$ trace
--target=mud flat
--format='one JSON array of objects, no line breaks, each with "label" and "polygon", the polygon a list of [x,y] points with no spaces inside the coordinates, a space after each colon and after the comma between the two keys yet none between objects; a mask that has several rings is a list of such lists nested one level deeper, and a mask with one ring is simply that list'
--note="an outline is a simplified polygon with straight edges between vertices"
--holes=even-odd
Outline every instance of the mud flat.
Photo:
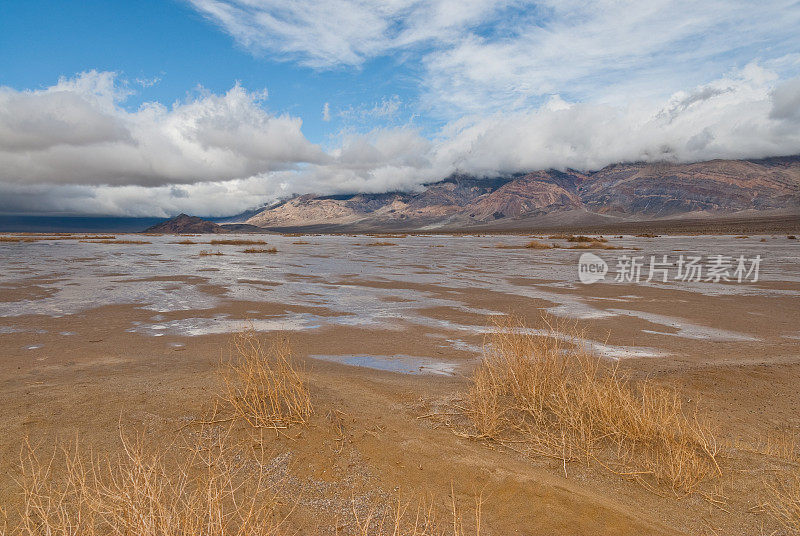
[{"label": "mud flat", "polygon": [[[290,505],[286,527],[304,534],[360,533],[353,515],[383,511],[398,500],[415,506],[421,497],[446,509],[454,495],[468,532],[474,528],[473,501],[481,496],[481,534],[768,534],[785,529],[768,505],[774,488],[790,484],[800,458],[794,440],[800,426],[800,242],[784,235],[620,237],[605,236],[614,250],[577,250],[563,238],[482,235],[366,236],[260,236],[275,254],[244,253],[242,244],[211,244],[208,236],[118,236],[105,240],[49,238],[0,242],[0,403],[5,410],[0,426],[0,505],[19,505],[19,455],[26,441],[41,448],[77,439],[100,456],[118,454],[120,428],[160,446],[224,429],[231,423],[214,412],[223,396],[218,364],[232,353],[231,334],[250,329],[266,338],[286,337],[306,379],[314,410],[305,423],[256,434],[238,425],[229,433],[259,447]],[[639,381],[674,389],[684,404],[713,424],[720,471],[691,493],[593,463],[559,459],[463,432],[458,412],[490,342],[511,313],[534,335],[543,333],[542,314],[563,331],[566,347],[594,354]],[[717,254],[734,260],[760,258],[758,280],[683,281],[657,276],[646,282],[649,259],[701,257],[705,266]],[[586,286],[578,280],[579,257],[590,251],[608,263],[606,279]],[[644,265],[641,281],[615,280],[621,257],[640,257]],[[533,239],[564,246],[551,249],[522,248]],[[499,242],[519,248],[496,248]]]}]

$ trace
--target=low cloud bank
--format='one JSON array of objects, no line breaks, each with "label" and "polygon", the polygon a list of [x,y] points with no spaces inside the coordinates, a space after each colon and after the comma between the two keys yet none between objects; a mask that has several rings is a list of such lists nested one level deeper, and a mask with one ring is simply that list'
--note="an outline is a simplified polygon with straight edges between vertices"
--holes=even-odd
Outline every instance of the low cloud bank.
[{"label": "low cloud bank", "polygon": [[28,91],[0,88],[0,211],[38,213],[62,212],[138,216],[168,216],[183,212],[220,216],[234,214],[289,195],[312,192],[325,194],[417,189],[424,183],[458,172],[491,175],[547,168],[598,169],[617,161],[699,161],[717,158],[756,158],[800,153],[800,79],[780,80],[775,72],[754,63],[706,85],[673,94],[667,101],[638,100],[623,107],[593,103],[568,103],[557,95],[538,108],[505,113],[474,114],[446,123],[432,140],[408,126],[343,136],[337,147],[326,150],[304,138],[301,118],[271,114],[265,107],[265,96],[236,85],[223,95],[200,90],[190,99],[168,106],[149,102],[130,112],[124,106],[128,88],[114,73],[89,71],[43,90]]}]

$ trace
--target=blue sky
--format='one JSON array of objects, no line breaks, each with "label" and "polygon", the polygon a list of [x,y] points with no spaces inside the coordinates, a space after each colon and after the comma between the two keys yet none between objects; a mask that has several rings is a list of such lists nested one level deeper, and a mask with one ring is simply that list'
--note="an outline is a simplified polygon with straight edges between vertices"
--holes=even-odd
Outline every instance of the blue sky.
[{"label": "blue sky", "polygon": [[695,161],[716,158],[749,158],[800,153],[800,3],[796,0],[708,0],[702,3],[686,0],[537,0],[225,0],[55,1],[5,1],[0,8],[0,212],[170,216],[182,211],[223,217],[295,194],[373,192],[414,189],[455,172],[487,176],[546,168],[596,169],[618,161]]},{"label": "blue sky", "polygon": [[[356,68],[333,67],[318,71],[290,61],[272,59],[269,53],[252,54],[185,2],[173,0],[89,0],[77,2],[50,0],[4,2],[0,25],[0,83],[21,90],[51,86],[61,77],[89,70],[118,72],[136,91],[123,105],[132,110],[145,101],[168,103],[181,99],[200,86],[216,93],[227,91],[237,80],[251,91],[267,89],[269,96],[265,104],[272,111],[300,116],[304,121],[303,131],[314,143],[324,143],[344,127],[355,127],[354,121],[339,117],[337,113],[373,107],[398,96],[404,103],[413,98],[414,76],[408,68],[398,72],[400,65],[389,57],[376,59]],[[322,120],[323,106],[327,101],[332,112],[330,123]],[[411,113],[395,116],[390,122],[407,121]],[[371,118],[370,125],[388,122]],[[157,82],[148,88],[136,81],[148,83]]]}]

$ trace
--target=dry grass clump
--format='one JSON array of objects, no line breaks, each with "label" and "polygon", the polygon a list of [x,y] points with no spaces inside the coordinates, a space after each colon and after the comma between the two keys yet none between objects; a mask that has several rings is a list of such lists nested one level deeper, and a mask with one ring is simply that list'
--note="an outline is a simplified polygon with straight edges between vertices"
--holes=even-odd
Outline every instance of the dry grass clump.
[{"label": "dry grass clump", "polygon": [[310,244],[310,242],[299,240],[300,241],[295,241],[291,243],[294,245],[306,245]]},{"label": "dry grass clump", "polygon": [[794,240],[798,238],[794,235],[788,235],[787,238],[788,239]]},{"label": "dry grass clump", "polygon": [[800,475],[795,474],[790,481],[770,488],[770,498],[765,506],[766,511],[783,527],[788,534],[800,535]]},{"label": "dry grass clump", "polygon": [[387,241],[374,241],[376,242],[366,243],[365,246],[392,246],[396,245],[396,243]]},{"label": "dry grass clump", "polygon": [[264,245],[268,243],[261,240],[237,239],[212,239],[210,242],[211,245]]},{"label": "dry grass clump", "polygon": [[528,249],[551,249],[555,246],[537,240],[533,240],[529,242],[523,246]]},{"label": "dry grass clump", "polygon": [[143,438],[129,439],[120,434],[122,443],[120,453],[115,457],[100,458],[84,452],[77,446],[62,446],[45,458],[29,446],[23,453],[19,483],[22,491],[22,505],[19,512],[11,512],[7,534],[11,536],[122,536],[206,535],[269,536],[281,533],[282,518],[277,515],[277,496],[275,486],[269,482],[267,464],[228,445],[227,433],[203,433],[190,444],[181,448],[148,449]]},{"label": "dry grass clump", "polygon": [[18,236],[0,236],[0,243],[14,243],[29,242],[33,242],[38,240],[37,238]]},{"label": "dry grass clump", "polygon": [[248,330],[234,336],[232,356],[220,365],[220,373],[225,385],[224,400],[233,411],[236,418],[242,419],[254,427],[280,429],[296,424],[305,424],[312,413],[313,409],[305,375],[297,366],[289,345],[285,339],[277,337],[267,344],[253,330]]},{"label": "dry grass clump", "polygon": [[534,240],[522,245],[514,245],[503,243],[497,243],[494,247],[498,249],[551,249],[557,247],[556,244],[549,244]]},{"label": "dry grass clump", "polygon": [[601,236],[596,237],[592,237],[581,235],[575,236],[570,236],[565,239],[569,242],[591,243],[594,242],[607,242],[608,240]]},{"label": "dry grass clump", "polygon": [[652,233],[641,233],[635,235],[636,237],[651,238],[655,238],[659,237],[659,235]]},{"label": "dry grass clump", "polygon": [[109,244],[118,244],[122,245],[127,244],[152,244],[148,241],[134,240],[127,240],[105,239],[101,239],[99,240],[93,239],[91,240],[79,240],[84,243]]},{"label": "dry grass clump", "polygon": [[256,254],[261,253],[267,253],[272,254],[277,253],[278,250],[274,247],[270,247],[272,248],[248,248],[241,251],[244,253]]},{"label": "dry grass clump", "polygon": [[224,255],[221,251],[203,250],[202,250],[197,254],[200,256],[219,256]]},{"label": "dry grass clump", "polygon": [[570,246],[569,245],[569,249],[604,249],[608,250],[617,249],[623,249],[620,247],[611,245],[605,241],[591,241],[587,242],[581,241]]},{"label": "dry grass clump", "polygon": [[113,240],[117,239],[115,235],[93,235],[89,234],[79,235],[57,234],[52,236],[42,237],[49,240]]},{"label": "dry grass clump", "polygon": [[[355,506],[352,512],[357,534],[364,536],[465,536],[469,534],[481,535],[481,517],[483,500],[482,496],[477,496],[470,516],[466,516],[457,503],[454,493],[451,492],[451,503],[444,521],[440,521],[440,514],[433,501],[419,500],[414,507],[398,498],[396,505],[379,505],[371,510],[365,515],[360,515]],[[465,517],[469,518],[465,524]]]},{"label": "dry grass clump", "polygon": [[405,233],[368,233],[365,235],[374,238],[397,239],[401,238],[405,238],[409,235]]},{"label": "dry grass clump", "polygon": [[175,243],[175,244],[184,245],[192,245],[197,243],[197,242],[187,239],[176,242]]},{"label": "dry grass clump", "polygon": [[649,381],[634,381],[616,367],[592,354],[575,334],[565,338],[563,330],[544,319],[548,329],[536,333],[513,324],[500,325],[491,338],[485,358],[473,375],[467,398],[466,412],[479,437],[523,447],[528,453],[554,457],[563,461],[565,469],[567,461],[595,462],[615,472],[637,478],[646,485],[648,480],[669,485],[676,492],[691,493],[705,480],[721,474],[717,461],[718,446],[709,427],[698,414],[684,407],[681,397],[674,389],[659,386]]},{"label": "dry grass clump", "polygon": [[554,235],[550,235],[548,238],[552,240],[558,239],[561,240],[566,240],[569,242],[607,242],[607,239],[601,236],[595,237],[591,237],[583,235],[561,234],[556,234]]}]

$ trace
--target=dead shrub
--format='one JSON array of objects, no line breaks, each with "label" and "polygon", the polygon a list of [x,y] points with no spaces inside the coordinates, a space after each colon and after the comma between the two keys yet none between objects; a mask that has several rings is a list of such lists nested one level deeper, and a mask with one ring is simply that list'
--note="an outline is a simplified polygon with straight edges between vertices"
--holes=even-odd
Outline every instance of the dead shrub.
[{"label": "dead shrub", "polygon": [[253,427],[278,429],[306,423],[313,410],[305,375],[296,364],[289,344],[284,338],[276,337],[267,343],[251,329],[234,335],[232,355],[220,364],[220,373],[225,385],[224,400],[232,410],[236,418],[244,420]]},{"label": "dead shrub", "polygon": [[765,506],[768,513],[790,534],[796,535],[800,534],[800,475],[795,473],[791,479],[776,486],[770,487],[770,497]]},{"label": "dead shrub", "polygon": [[278,250],[274,247],[270,248],[249,248],[242,250],[243,253],[254,254],[263,253],[267,253],[272,254],[277,253]]},{"label": "dead shrub", "polygon": [[433,501],[424,498],[411,502],[404,502],[399,497],[395,505],[377,504],[365,515],[360,515],[354,506],[352,514],[357,534],[364,536],[463,536],[470,534],[481,535],[481,517],[483,501],[482,496],[476,496],[469,516],[465,512],[456,501],[455,494],[450,492],[451,501],[446,513],[442,513]]},{"label": "dead shrub", "polygon": [[226,432],[199,434],[195,441],[182,448],[148,449],[143,437],[127,438],[121,433],[121,450],[118,456],[101,458],[83,450],[77,445],[57,447],[52,455],[44,456],[28,445],[21,456],[21,477],[18,482],[22,492],[22,507],[10,519],[9,536],[107,536],[126,535],[149,536],[180,535],[207,535],[272,536],[280,533],[283,520],[277,513],[278,500],[275,485],[270,483],[266,463],[253,457],[245,462],[246,454],[228,445]]},{"label": "dead shrub", "polygon": [[41,237],[25,236],[5,235],[7,236],[0,236],[0,243],[20,243],[35,242],[42,239]]},{"label": "dead shrub", "polygon": [[570,246],[569,245],[569,249],[607,249],[605,250],[622,249],[621,247],[611,245],[605,241],[591,241],[587,242],[581,241]]},{"label": "dead shrub", "polygon": [[94,240],[79,240],[83,243],[108,244],[126,245],[143,244],[152,244],[148,241],[134,240],[127,240],[105,239],[98,240],[92,239]]},{"label": "dead shrub", "polygon": [[647,479],[668,485],[677,492],[690,493],[705,480],[721,474],[717,459],[718,447],[710,428],[696,412],[685,407],[676,390],[647,381],[634,381],[616,366],[592,354],[572,327],[564,335],[564,328],[545,318],[546,330],[532,331],[512,322],[499,325],[490,338],[485,357],[474,373],[466,400],[466,411],[477,437],[520,446],[528,453],[553,457],[563,461],[595,462],[615,472],[637,478],[645,484]]},{"label": "dead shrub", "polygon": [[529,242],[523,246],[528,249],[552,249],[553,245],[542,242],[537,240],[533,240]]},{"label": "dead shrub", "polygon": [[264,245],[268,243],[261,240],[237,239],[212,239],[210,242],[211,245]]},{"label": "dead shrub", "polygon": [[569,242],[582,242],[586,243],[601,242],[607,242],[608,240],[601,236],[596,237],[592,237],[581,235],[575,236],[570,236],[565,239]]}]

